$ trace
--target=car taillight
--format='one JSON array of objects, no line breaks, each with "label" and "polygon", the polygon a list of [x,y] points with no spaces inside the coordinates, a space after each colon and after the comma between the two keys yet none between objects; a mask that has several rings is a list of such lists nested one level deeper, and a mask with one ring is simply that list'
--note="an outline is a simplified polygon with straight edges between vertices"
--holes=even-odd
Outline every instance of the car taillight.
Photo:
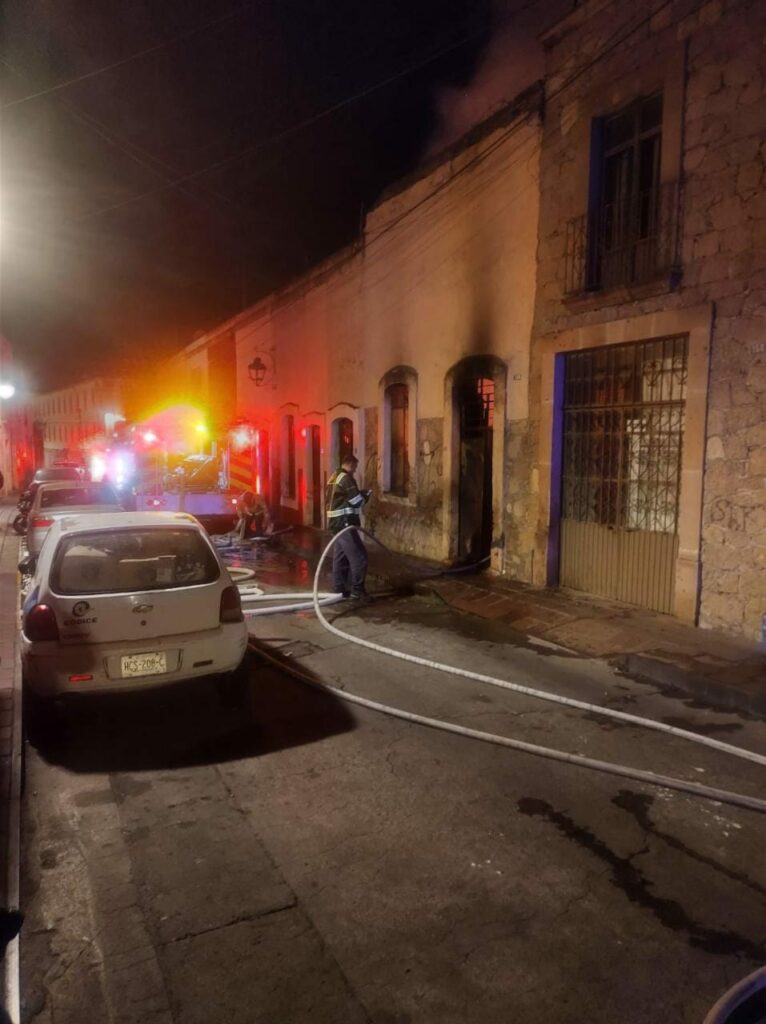
[{"label": "car taillight", "polygon": [[231,623],[243,621],[243,616],[239,592],[235,586],[227,586],[221,594],[220,605],[220,623]]},{"label": "car taillight", "polygon": [[59,641],[59,633],[55,615],[52,609],[44,604],[37,604],[32,607],[24,618],[23,631],[26,637],[31,641]]},{"label": "car taillight", "polygon": [[32,521],[32,528],[46,528],[51,526],[55,521],[51,518],[34,518]]}]

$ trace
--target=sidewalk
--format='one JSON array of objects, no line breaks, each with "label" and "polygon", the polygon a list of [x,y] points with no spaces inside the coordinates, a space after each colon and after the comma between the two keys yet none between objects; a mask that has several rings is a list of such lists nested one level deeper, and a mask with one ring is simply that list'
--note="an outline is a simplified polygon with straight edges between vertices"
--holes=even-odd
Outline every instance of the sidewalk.
[{"label": "sidewalk", "polygon": [[[509,633],[554,643],[583,656],[607,659],[627,673],[660,685],[682,688],[708,703],[766,717],[766,652],[757,644],[714,631],[698,629],[661,614],[598,599],[563,589],[539,589],[485,573],[419,579],[416,566],[422,566],[424,575],[440,567],[407,555],[411,568],[370,544],[370,577],[412,585],[417,593],[434,595],[459,612],[477,616],[508,628]],[[327,536],[308,530],[297,530],[289,535],[289,548],[314,564]]]}]

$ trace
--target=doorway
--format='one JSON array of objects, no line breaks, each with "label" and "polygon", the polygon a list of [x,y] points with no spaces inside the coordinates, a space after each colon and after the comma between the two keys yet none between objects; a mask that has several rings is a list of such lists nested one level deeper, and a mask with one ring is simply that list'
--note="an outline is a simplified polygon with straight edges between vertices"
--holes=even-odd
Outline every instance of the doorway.
[{"label": "doorway", "polygon": [[255,483],[257,492],[263,496],[267,503],[271,501],[270,461],[269,452],[269,435],[267,430],[257,430],[255,436],[255,445],[256,477]]},{"label": "doorway", "polygon": [[493,518],[492,466],[495,390],[494,380],[490,377],[469,372],[459,378],[455,387],[456,413],[459,431],[458,558],[477,562],[491,554]]},{"label": "doorway", "polygon": [[563,423],[559,583],[576,589],[669,614],[674,608],[676,563],[679,551],[679,516],[688,365],[688,338],[684,335],[568,352],[564,358],[563,402],[560,413]]},{"label": "doorway", "polygon": [[322,491],[321,468],[320,430],[316,424],[305,428],[306,440],[306,501],[304,514],[307,518],[310,526],[322,527]]}]

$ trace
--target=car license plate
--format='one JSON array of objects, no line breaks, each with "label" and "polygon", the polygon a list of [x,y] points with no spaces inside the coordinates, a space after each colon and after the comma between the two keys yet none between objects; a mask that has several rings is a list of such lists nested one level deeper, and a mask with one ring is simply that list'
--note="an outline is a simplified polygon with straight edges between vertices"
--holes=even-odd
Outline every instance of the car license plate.
[{"label": "car license plate", "polygon": [[123,677],[133,677],[166,673],[167,669],[167,663],[166,652],[150,652],[121,657],[121,672]]}]

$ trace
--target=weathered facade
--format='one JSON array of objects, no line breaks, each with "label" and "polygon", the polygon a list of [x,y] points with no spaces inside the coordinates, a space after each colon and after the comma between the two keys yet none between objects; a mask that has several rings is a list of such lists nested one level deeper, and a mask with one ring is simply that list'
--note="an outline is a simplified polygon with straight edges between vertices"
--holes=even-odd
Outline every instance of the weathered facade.
[{"label": "weathered facade", "polygon": [[[366,520],[387,544],[437,559],[490,557],[494,568],[503,572],[514,522],[526,500],[514,469],[528,434],[527,381],[530,333],[534,308],[540,89],[534,87],[446,156],[389,195],[368,215],[362,242],[188,348],[190,360],[197,360],[223,337],[234,337],[237,354],[237,401],[233,418],[244,418],[257,433],[257,477],[284,518],[319,527],[323,520],[324,485],[342,450],[351,449],[360,457],[360,474],[375,493]],[[216,393],[216,374],[206,371],[210,397]]]},{"label": "weathered facade", "polygon": [[67,460],[79,461],[83,456],[83,445],[96,438],[112,435],[115,424],[126,418],[129,387],[125,379],[101,377],[83,381],[71,386],[40,394],[31,398],[26,405],[24,423],[27,434],[25,448],[30,457],[25,471],[32,472],[37,467]]},{"label": "weathered facade", "polygon": [[547,77],[410,181],[403,183],[369,214],[359,243],[190,346],[188,356],[214,398],[216,373],[200,366],[214,349],[236,352],[236,400],[232,413],[253,427],[253,478],[284,518],[320,526],[324,482],[344,450],[356,451],[365,485],[375,489],[367,520],[385,543],[435,559],[490,557],[492,570],[538,585],[564,585],[756,638],[766,609],[766,200],[764,173],[766,122],[766,7],[754,0],[623,4],[616,0],[587,0],[546,34]]},{"label": "weathered facade", "polygon": [[537,424],[537,449],[529,470],[538,494],[530,519],[529,541],[536,552],[535,583],[562,583],[666,611],[690,621],[759,637],[766,603],[766,200],[764,177],[766,8],[760,3],[682,3],[630,5],[592,0],[576,9],[547,36],[546,121],[542,152],[539,275],[532,354],[531,404]]}]

